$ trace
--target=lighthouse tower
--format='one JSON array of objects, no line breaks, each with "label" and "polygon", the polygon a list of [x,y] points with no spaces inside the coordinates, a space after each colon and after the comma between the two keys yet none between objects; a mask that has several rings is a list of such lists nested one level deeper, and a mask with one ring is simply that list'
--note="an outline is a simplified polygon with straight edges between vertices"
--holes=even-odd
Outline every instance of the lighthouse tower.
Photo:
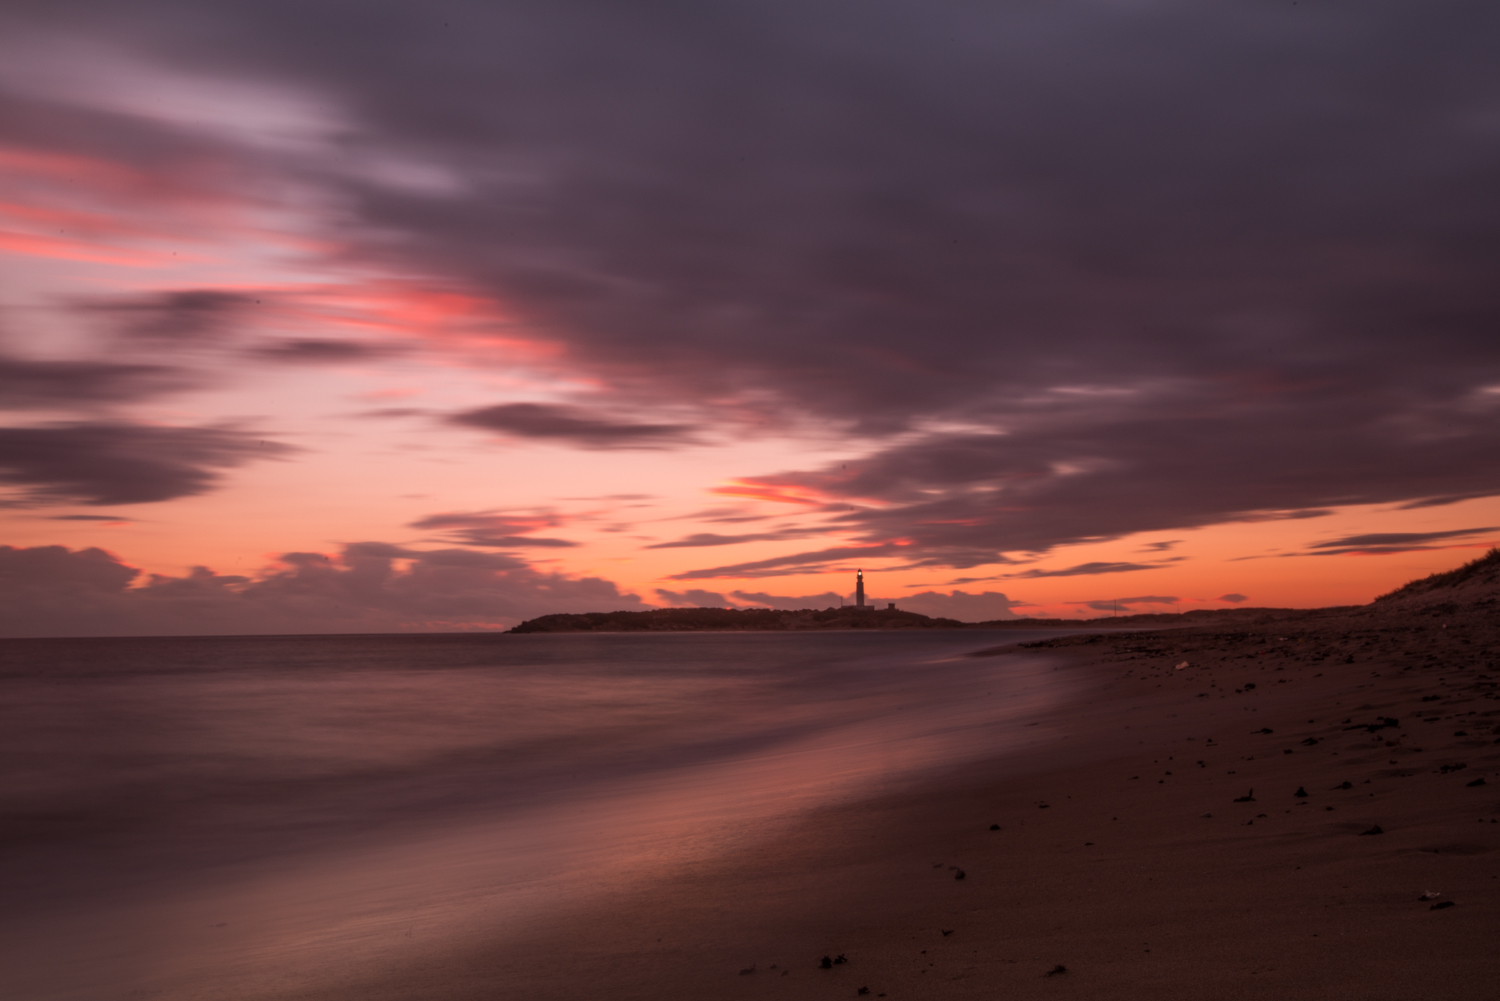
[{"label": "lighthouse tower", "polygon": [[866,607],[865,598],[863,570],[857,570],[856,594],[855,608],[862,608]]}]

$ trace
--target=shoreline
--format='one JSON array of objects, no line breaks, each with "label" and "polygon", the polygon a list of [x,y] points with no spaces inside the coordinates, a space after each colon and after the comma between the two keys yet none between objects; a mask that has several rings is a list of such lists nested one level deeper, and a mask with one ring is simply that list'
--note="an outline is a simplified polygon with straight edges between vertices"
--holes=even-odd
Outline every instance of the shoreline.
[{"label": "shoreline", "polygon": [[[540,924],[523,938],[460,949],[334,987],[271,996],[326,999],[615,998],[827,998],[831,997],[946,998],[983,997],[1397,999],[1482,995],[1500,976],[1500,771],[1500,703],[1492,666],[1496,628],[1478,615],[1439,623],[1427,612],[1339,613],[1228,633],[1213,628],[1061,637],[1016,652],[1044,654],[1091,683],[1087,694],[1032,721],[1059,737],[1037,748],[968,764],[912,789],[814,812],[774,840],[683,871],[646,889],[604,890],[588,907]],[[1370,656],[1337,653],[1352,643],[1383,644]],[[823,954],[849,960],[820,970]]]}]

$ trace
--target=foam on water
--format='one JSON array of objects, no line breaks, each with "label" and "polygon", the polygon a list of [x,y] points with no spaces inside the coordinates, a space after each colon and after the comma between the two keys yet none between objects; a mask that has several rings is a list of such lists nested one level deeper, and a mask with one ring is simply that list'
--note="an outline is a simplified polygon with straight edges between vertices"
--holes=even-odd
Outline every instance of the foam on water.
[{"label": "foam on water", "polygon": [[1034,634],[858,633],[327,637],[10,641],[0,648],[0,684],[9,723],[0,733],[7,769],[0,795],[7,822],[7,903],[0,915],[4,996],[21,998],[242,997],[342,978],[471,936],[493,942],[602,888],[637,884],[768,837],[810,809],[883,791],[1040,735],[1019,721],[1069,694],[1041,657],[967,658],[961,653]]}]

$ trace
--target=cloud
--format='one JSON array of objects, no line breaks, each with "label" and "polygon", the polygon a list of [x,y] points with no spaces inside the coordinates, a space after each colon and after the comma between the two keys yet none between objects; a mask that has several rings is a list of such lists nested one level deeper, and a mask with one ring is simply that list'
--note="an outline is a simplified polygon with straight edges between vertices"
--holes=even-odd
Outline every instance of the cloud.
[{"label": "cloud", "polygon": [[759,541],[772,541],[805,537],[812,534],[818,534],[817,530],[803,529],[789,529],[775,532],[725,536],[713,533],[695,533],[678,540],[646,546],[645,549],[691,548],[711,547]]},{"label": "cloud", "polygon": [[546,404],[518,403],[498,405],[464,412],[450,416],[451,423],[514,435],[518,437],[558,441],[582,447],[598,449],[623,448],[656,448],[685,443],[689,438],[689,427],[678,424],[653,424],[624,422],[595,416],[589,411],[580,408]]},{"label": "cloud", "polygon": [[1235,593],[1229,593],[1224,595],[1219,596],[1216,600],[1237,604],[1248,600],[1246,595]]},{"label": "cloud", "polygon": [[132,339],[168,345],[181,345],[220,340],[230,333],[240,315],[255,304],[255,299],[242,293],[215,289],[189,289],[152,294],[135,299],[93,303],[86,307],[95,312],[112,315],[123,321],[122,334]]},{"label": "cloud", "polygon": [[604,579],[540,572],[509,555],[462,550],[414,550],[376,541],[347,545],[340,554],[288,553],[256,577],[221,575],[201,566],[180,577],[153,575],[137,584],[141,572],[98,548],[71,551],[62,546],[0,547],[0,636],[298,633],[495,629],[546,613],[645,609],[644,603]]},{"label": "cloud", "polygon": [[691,580],[725,578],[747,579],[751,578],[796,575],[821,572],[842,566],[850,560],[870,560],[899,554],[899,546],[888,545],[873,547],[839,547],[717,567],[693,570],[670,576],[670,580]]},{"label": "cloud", "polygon": [[409,524],[411,528],[444,530],[447,540],[461,545],[502,549],[528,547],[555,548],[576,547],[578,543],[562,539],[534,536],[528,534],[539,529],[558,526],[560,519],[555,515],[521,515],[490,512],[451,512],[431,515]]},{"label": "cloud", "polygon": [[[829,0],[629,9],[540,3],[380,5],[362,13],[360,32],[327,39],[304,24],[341,15],[327,2],[219,5],[183,18],[179,3],[31,5],[22,28],[133,41],[152,67],[233,66],[240,89],[179,87],[244,112],[248,93],[280,94],[293,85],[338,96],[343,117],[266,98],[273,115],[173,116],[129,88],[104,85],[84,61],[57,57],[46,98],[14,71],[4,82],[24,142],[136,165],[227,163],[230,178],[269,169],[316,205],[338,205],[339,254],[419,276],[437,275],[500,307],[524,336],[552,348],[558,372],[591,386],[608,412],[519,403],[453,415],[464,426],[586,448],[667,447],[731,428],[845,439],[864,459],[748,478],[741,492],[842,513],[841,525],[871,547],[902,541],[913,564],[973,566],[1002,553],[1044,553],[1068,544],[1365,504],[1429,505],[1500,494],[1500,421],[1479,389],[1498,384],[1500,196],[1493,122],[1500,68],[1475,40],[1500,33],[1500,7],[1483,3],[1263,6],[1094,2],[976,5],[951,0],[854,8]],[[188,290],[139,315],[141,336],[166,341],[208,338],[234,307]],[[611,416],[641,402],[702,413],[702,423],[642,423]]]},{"label": "cloud", "polygon": [[1370,533],[1314,543],[1307,546],[1313,555],[1329,555],[1352,554],[1379,555],[1416,551],[1423,551],[1439,548],[1424,543],[1471,538],[1475,536],[1500,530],[1494,526],[1470,529],[1452,530],[1418,533]]},{"label": "cloud", "polygon": [[119,523],[132,521],[133,519],[118,515],[101,515],[72,514],[51,516],[49,520],[92,522]]},{"label": "cloud", "polygon": [[1003,577],[1015,579],[1029,579],[1053,577],[1085,576],[1159,569],[1161,565],[1131,563],[1127,562],[1090,562],[1063,569],[1049,570],[1037,569],[1002,575]]},{"label": "cloud", "polygon": [[248,353],[256,359],[285,364],[338,364],[364,361],[388,357],[399,349],[391,345],[347,340],[310,339],[290,339],[258,346]]},{"label": "cloud", "polygon": [[1112,599],[1104,599],[1081,602],[1069,602],[1068,604],[1082,605],[1093,610],[1104,611],[1112,611],[1122,608],[1130,609],[1132,605],[1140,604],[1149,605],[1169,605],[1177,603],[1180,599],[1173,596],[1140,596]]},{"label": "cloud", "polygon": [[727,608],[737,607],[734,603],[726,599],[723,594],[699,589],[690,589],[680,592],[663,589],[655,589],[656,597],[671,606],[680,607],[704,607]]},{"label": "cloud", "polygon": [[795,596],[775,595],[767,593],[736,590],[729,593],[736,601],[746,604],[784,610],[822,609],[852,602],[852,597],[847,598],[830,591],[812,595]]},{"label": "cloud", "polygon": [[92,505],[133,504],[160,501],[206,493],[219,481],[219,470],[235,467],[255,459],[277,459],[295,451],[289,446],[261,439],[245,431],[227,427],[165,427],[122,422],[78,422],[35,427],[0,428],[0,482],[21,488],[8,503],[33,505],[74,501]]},{"label": "cloud", "polygon": [[0,408],[11,410],[65,408],[143,400],[165,393],[189,388],[197,382],[196,378],[181,369],[162,365],[121,363],[100,361],[63,361],[29,360],[0,357]]}]

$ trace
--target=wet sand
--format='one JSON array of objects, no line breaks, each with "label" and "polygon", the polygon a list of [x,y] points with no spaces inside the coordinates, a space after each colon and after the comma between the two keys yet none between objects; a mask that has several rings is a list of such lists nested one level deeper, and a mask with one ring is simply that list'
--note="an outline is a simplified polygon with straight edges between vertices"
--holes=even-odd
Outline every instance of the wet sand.
[{"label": "wet sand", "polygon": [[1033,720],[1040,734],[1061,737],[882,798],[815,813],[786,835],[728,858],[685,868],[648,890],[603,888],[590,905],[507,941],[461,947],[381,972],[351,970],[343,987],[276,997],[385,999],[764,998],[1182,998],[1389,999],[1491,997],[1500,974],[1500,649],[1493,603],[1428,603],[1323,611],[1220,631],[1197,629],[1055,640],[1030,650],[1087,684],[1088,696]]}]

